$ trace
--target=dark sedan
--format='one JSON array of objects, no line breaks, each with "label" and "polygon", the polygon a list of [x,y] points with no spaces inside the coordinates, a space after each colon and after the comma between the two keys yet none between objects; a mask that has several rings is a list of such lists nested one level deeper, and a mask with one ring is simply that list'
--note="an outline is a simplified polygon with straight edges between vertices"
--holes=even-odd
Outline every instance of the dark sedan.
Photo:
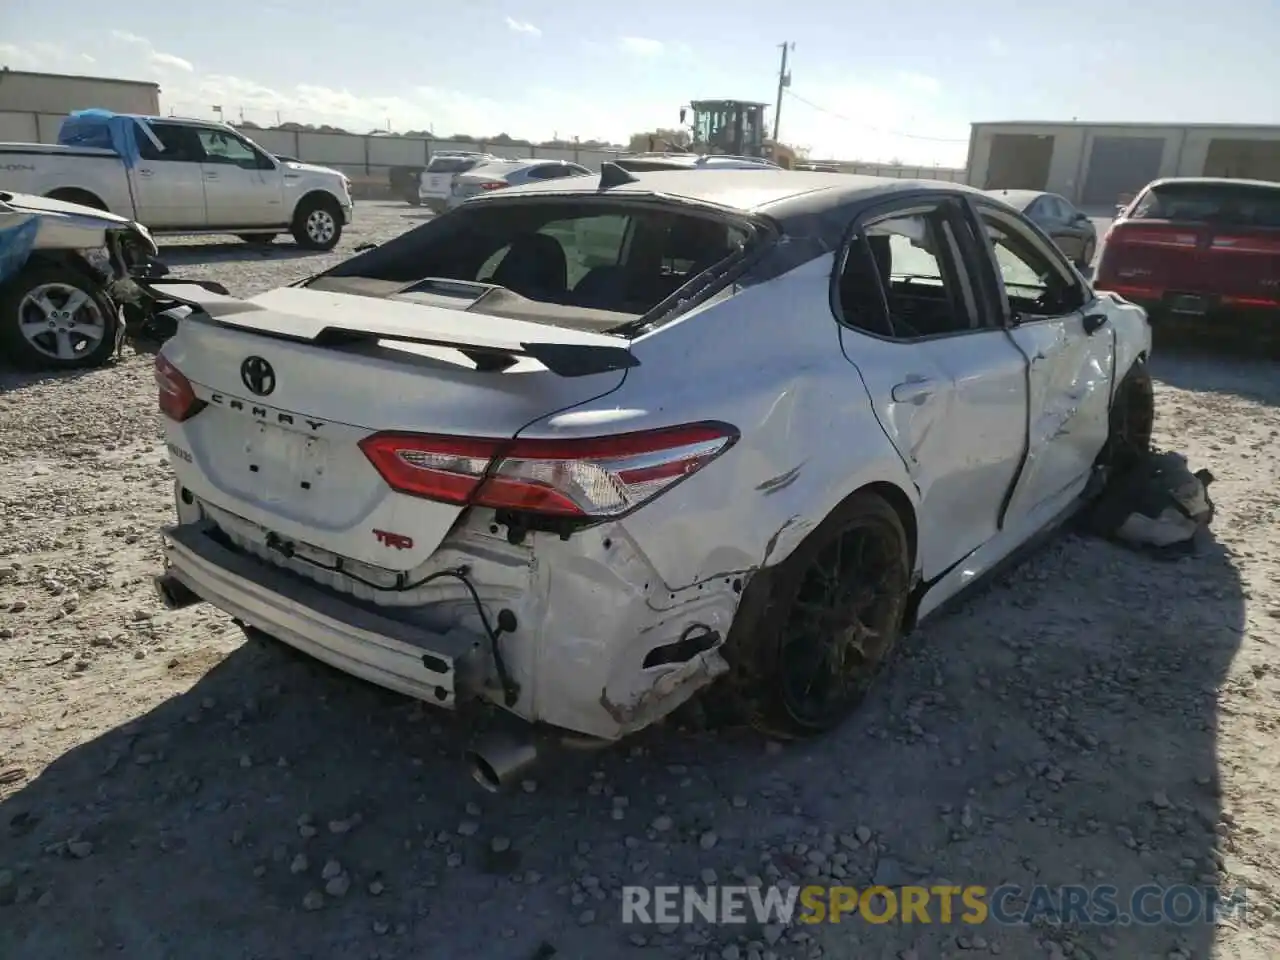
[{"label": "dark sedan", "polygon": [[1024,190],[990,190],[990,194],[1019,210],[1050,236],[1063,252],[1083,271],[1092,262],[1097,245],[1096,229],[1089,217],[1061,196],[1048,192]]}]

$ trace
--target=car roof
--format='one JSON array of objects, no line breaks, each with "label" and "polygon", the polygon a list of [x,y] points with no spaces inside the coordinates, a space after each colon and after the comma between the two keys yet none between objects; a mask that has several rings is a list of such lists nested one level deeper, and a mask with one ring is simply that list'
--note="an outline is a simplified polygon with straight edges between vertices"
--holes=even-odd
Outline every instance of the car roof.
[{"label": "car roof", "polygon": [[[939,189],[985,196],[984,192],[962,184],[945,181],[896,179],[853,174],[765,169],[710,169],[631,172],[632,181],[606,188],[610,196],[625,197],[661,196],[722,207],[745,213],[764,213],[778,217],[818,212],[862,199],[932,189]],[[586,176],[522,185],[471,200],[467,204],[495,202],[521,196],[586,196],[600,193],[601,175]]]},{"label": "car roof", "polygon": [[1146,185],[1145,189],[1174,184],[1182,184],[1206,186],[1244,186],[1280,190],[1280,182],[1241,178],[1207,177],[1170,177],[1155,180]]},{"label": "car roof", "polygon": [[1024,211],[1034,202],[1038,199],[1045,196],[1059,196],[1045,191],[1006,189],[993,190],[985,191],[991,195],[1016,208]]}]

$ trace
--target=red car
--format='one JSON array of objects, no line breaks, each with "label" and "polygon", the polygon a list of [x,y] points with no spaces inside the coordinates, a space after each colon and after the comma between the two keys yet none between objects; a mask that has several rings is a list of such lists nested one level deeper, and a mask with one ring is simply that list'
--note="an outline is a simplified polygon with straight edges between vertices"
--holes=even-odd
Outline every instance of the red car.
[{"label": "red car", "polygon": [[1153,181],[1127,205],[1104,236],[1094,278],[1095,288],[1112,291],[1147,308],[1153,320],[1222,321],[1236,327],[1242,320],[1257,319],[1273,338],[1280,334],[1280,183],[1216,178],[1178,178]]}]

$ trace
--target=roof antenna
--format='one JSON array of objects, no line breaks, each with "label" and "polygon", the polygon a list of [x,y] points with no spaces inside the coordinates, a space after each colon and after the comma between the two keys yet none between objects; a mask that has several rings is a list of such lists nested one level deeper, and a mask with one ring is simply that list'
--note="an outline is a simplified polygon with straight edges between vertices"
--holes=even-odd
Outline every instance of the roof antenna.
[{"label": "roof antenna", "polygon": [[606,189],[630,183],[638,182],[639,178],[618,164],[605,160],[601,165],[600,189]]}]

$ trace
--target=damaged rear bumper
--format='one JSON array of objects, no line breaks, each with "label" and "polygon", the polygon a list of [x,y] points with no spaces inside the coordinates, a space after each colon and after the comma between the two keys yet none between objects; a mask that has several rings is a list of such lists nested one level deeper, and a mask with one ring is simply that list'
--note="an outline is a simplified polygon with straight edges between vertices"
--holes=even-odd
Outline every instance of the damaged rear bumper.
[{"label": "damaged rear bumper", "polygon": [[[206,600],[232,617],[342,671],[440,707],[452,710],[468,700],[485,700],[528,722],[600,740],[616,740],[653,724],[730,669],[721,651],[740,598],[731,578],[717,577],[673,592],[663,584],[615,526],[568,541],[547,534],[535,547],[499,549],[467,530],[457,532],[413,579],[428,582],[434,569],[466,569],[490,624],[499,623],[498,610],[510,610],[518,627],[491,639],[461,585],[439,580],[391,603],[345,592],[291,560],[271,559],[255,546],[259,538],[253,526],[193,497],[185,501],[179,484],[179,523],[162,529],[166,569],[157,584],[170,607]],[[592,535],[613,545],[604,558]]]},{"label": "damaged rear bumper", "polygon": [[194,524],[171,526],[162,530],[167,576],[236,619],[344,672],[445,708],[455,708],[459,697],[477,693],[485,671],[484,638],[460,629],[438,635],[344,601],[281,571],[274,571],[261,562],[222,546]]}]

